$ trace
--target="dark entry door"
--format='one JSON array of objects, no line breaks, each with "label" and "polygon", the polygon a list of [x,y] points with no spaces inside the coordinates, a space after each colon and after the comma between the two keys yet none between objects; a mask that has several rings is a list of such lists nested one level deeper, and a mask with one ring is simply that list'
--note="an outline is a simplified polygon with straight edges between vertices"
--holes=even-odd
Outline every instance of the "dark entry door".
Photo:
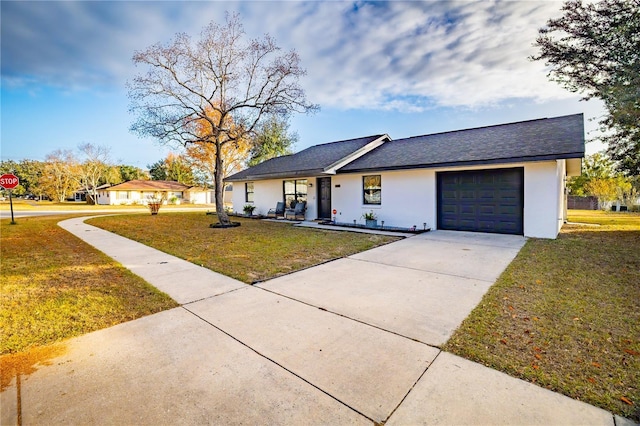
[{"label": "dark entry door", "polygon": [[438,229],[458,230],[523,235],[524,179],[524,170],[520,168],[506,169],[480,170],[456,172],[443,172],[437,174],[438,196]]},{"label": "dark entry door", "polygon": [[318,190],[318,219],[331,219],[331,180],[330,176],[325,178],[317,178]]}]

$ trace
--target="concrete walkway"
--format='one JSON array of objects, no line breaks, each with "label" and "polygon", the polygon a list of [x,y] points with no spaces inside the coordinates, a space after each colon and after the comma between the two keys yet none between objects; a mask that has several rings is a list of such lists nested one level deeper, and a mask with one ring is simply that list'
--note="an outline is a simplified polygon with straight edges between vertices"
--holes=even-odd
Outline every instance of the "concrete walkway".
[{"label": "concrete walkway", "polygon": [[581,424],[615,425],[612,414],[438,350],[524,244],[524,237],[438,232],[418,235],[344,259],[250,286],[83,223],[82,218],[63,221],[59,225],[106,253],[178,301],[183,306],[66,341],[65,353],[30,375],[16,380],[1,396],[3,424],[59,424],[372,424]]}]

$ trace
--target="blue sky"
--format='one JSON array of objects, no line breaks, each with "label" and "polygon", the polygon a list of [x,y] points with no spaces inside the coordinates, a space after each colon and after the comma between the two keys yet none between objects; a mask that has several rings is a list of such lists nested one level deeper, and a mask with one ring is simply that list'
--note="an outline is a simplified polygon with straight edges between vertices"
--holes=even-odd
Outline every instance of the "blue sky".
[{"label": "blue sky", "polygon": [[[225,12],[239,12],[248,36],[257,38],[269,32],[283,49],[296,49],[308,74],[302,81],[309,101],[320,105],[321,111],[312,115],[295,116],[290,125],[300,136],[297,152],[311,145],[387,132],[394,139],[424,134],[584,112],[586,120],[598,118],[605,113],[599,101],[580,102],[578,96],[547,80],[545,64],[526,59],[537,51],[532,45],[539,29],[550,18],[560,16],[561,1],[456,2],[343,2],[261,1],[257,2],[87,1],[1,1],[1,158],[17,160],[27,158],[40,160],[56,149],[76,149],[82,142],[110,146],[112,161],[144,167],[166,156],[172,148],[158,145],[153,139],[141,139],[128,131],[134,117],[129,114],[125,83],[143,70],[134,68],[132,54],[157,42],[168,43],[177,32],[185,32],[195,37],[209,21],[224,22]],[[586,121],[587,137],[594,136],[595,121]],[[597,142],[586,145],[588,154],[603,149]]]}]

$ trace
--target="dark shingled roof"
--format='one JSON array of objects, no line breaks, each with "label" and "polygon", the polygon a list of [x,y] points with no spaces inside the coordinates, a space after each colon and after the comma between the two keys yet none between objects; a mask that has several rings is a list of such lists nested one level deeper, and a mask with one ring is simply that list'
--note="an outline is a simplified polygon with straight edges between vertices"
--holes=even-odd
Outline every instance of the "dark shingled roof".
[{"label": "dark shingled roof", "polygon": [[482,164],[492,164],[514,162],[549,160],[565,158],[584,158],[584,119],[582,114],[542,119],[414,137],[387,142],[342,168],[338,172],[354,172],[374,170],[389,170]]},{"label": "dark shingled roof", "polygon": [[316,145],[294,154],[271,159],[228,177],[224,181],[232,181],[255,180],[270,178],[278,178],[304,176],[315,176],[323,173],[325,168],[330,166],[384,135],[376,135],[366,137]]}]

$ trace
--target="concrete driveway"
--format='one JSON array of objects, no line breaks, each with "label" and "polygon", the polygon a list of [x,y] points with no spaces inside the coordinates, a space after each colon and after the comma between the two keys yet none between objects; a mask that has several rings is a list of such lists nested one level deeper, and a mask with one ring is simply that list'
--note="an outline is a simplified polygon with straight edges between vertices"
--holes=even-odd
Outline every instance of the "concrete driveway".
[{"label": "concrete driveway", "polygon": [[64,342],[64,354],[48,361],[49,365],[29,375],[16,378],[1,395],[2,424],[124,424],[378,424],[614,424],[612,414],[441,351],[437,348],[464,318],[525,241],[521,237],[435,232],[415,237],[254,286],[248,286],[161,253],[83,223],[81,218],[61,222],[61,226],[87,241],[180,301],[183,306]]},{"label": "concrete driveway", "polygon": [[484,294],[523,246],[525,239],[518,236],[442,231],[434,231],[409,238],[346,258],[259,284],[264,289],[432,346],[439,346],[446,342],[452,333],[478,303]]}]

